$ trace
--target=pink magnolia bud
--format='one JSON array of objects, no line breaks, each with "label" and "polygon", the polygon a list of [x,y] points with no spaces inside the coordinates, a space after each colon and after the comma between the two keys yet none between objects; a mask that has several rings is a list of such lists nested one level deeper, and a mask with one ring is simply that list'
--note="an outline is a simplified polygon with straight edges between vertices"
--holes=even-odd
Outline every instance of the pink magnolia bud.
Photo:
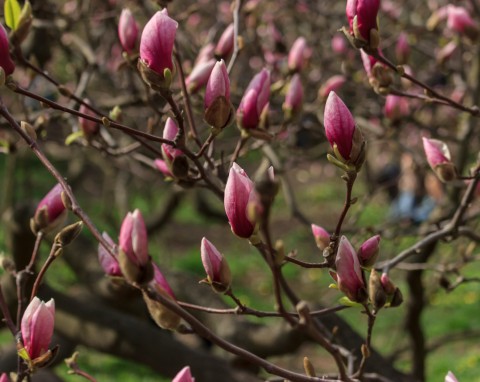
[{"label": "pink magnolia bud", "polygon": [[147,230],[142,215],[137,208],[133,213],[129,212],[124,219],[120,230],[119,245],[120,249],[126,254],[131,263],[138,267],[145,266],[149,261],[148,249]]},{"label": "pink magnolia bud", "polygon": [[[163,138],[169,140],[173,141],[178,133],[178,128],[174,120],[169,117],[167,119],[163,133]],[[166,162],[170,161],[179,156],[183,156],[184,155],[182,151],[173,147],[170,145],[163,143],[162,148]]]},{"label": "pink magnolia bud", "polygon": [[352,301],[357,302],[365,302],[367,295],[359,260],[352,246],[346,237],[342,236],[339,243],[335,262],[336,268],[336,275],[339,289]]},{"label": "pink magnolia bud", "polygon": [[217,58],[221,58],[225,59],[228,58],[233,51],[234,47],[234,27],[233,22],[225,29],[220,38],[215,48],[214,54]]},{"label": "pink magnolia bud", "polygon": [[464,34],[473,39],[478,35],[479,29],[477,24],[471,17],[468,11],[464,8],[451,5],[448,5],[447,27],[453,31],[458,32],[456,33]]},{"label": "pink magnolia bud", "polygon": [[308,60],[311,55],[311,49],[307,45],[307,40],[303,37],[298,37],[293,44],[290,50],[288,57],[288,67],[290,71],[295,72],[301,71],[306,65]]},{"label": "pink magnolia bud", "polygon": [[154,163],[158,170],[168,177],[172,177],[173,176],[170,171],[169,167],[165,160],[161,159],[155,159]]},{"label": "pink magnolia bud", "polygon": [[373,29],[377,30],[377,16],[380,6],[380,0],[347,0],[346,13],[350,27],[350,34],[359,39],[369,42],[370,40],[370,31]]},{"label": "pink magnolia bud", "polygon": [[423,137],[423,143],[426,156],[428,162],[430,166],[442,182],[450,181],[456,178],[456,172],[455,167],[451,160],[450,152],[448,146],[442,141],[434,139],[430,139]]},{"label": "pink magnolia bud", "polygon": [[121,44],[123,48],[127,53],[131,53],[135,51],[138,34],[138,26],[133,16],[132,12],[128,8],[124,8],[121,13],[118,26],[118,34]]},{"label": "pink magnolia bud", "polygon": [[31,360],[34,360],[47,352],[50,344],[53,333],[54,325],[55,307],[54,300],[52,299],[46,303],[42,301],[37,297],[34,297],[27,307],[21,321],[21,329],[23,344]]},{"label": "pink magnolia bud", "polygon": [[[106,275],[113,276],[122,276],[119,264],[117,258],[111,256],[109,252],[104,248],[102,244],[99,243],[98,248],[98,256],[100,264]],[[102,236],[111,246],[115,248],[116,253],[116,245],[109,235],[103,231]]]},{"label": "pink magnolia bud", "polygon": [[9,43],[8,36],[6,31],[2,25],[0,25],[0,66],[4,71],[7,76],[13,73],[15,69],[15,65],[10,56],[9,49]]},{"label": "pink magnolia bud", "polygon": [[410,46],[408,42],[408,36],[405,32],[401,32],[398,37],[397,42],[395,48],[395,52],[397,60],[399,64],[406,64],[408,61],[411,51]]},{"label": "pink magnolia bud", "polygon": [[193,378],[191,374],[190,367],[188,366],[186,366],[178,373],[172,381],[173,382],[195,382],[195,378]]},{"label": "pink magnolia bud", "polygon": [[[364,140],[360,130],[356,128],[354,119],[349,110],[340,98],[334,92],[330,92],[326,102],[324,114],[324,125],[327,138],[335,153],[338,159],[355,165],[359,170],[365,158],[364,147]],[[342,157],[338,158],[337,152]]]},{"label": "pink magnolia bud", "polygon": [[304,93],[300,75],[297,73],[292,76],[288,89],[285,100],[283,104],[283,110],[286,117],[288,119],[301,111],[303,101]]},{"label": "pink magnolia bud", "polygon": [[[368,77],[370,83],[373,88],[386,87],[390,85],[392,81],[392,77],[389,69],[382,63],[372,56],[361,50],[361,56],[363,65]],[[381,54],[380,49],[379,52]]]},{"label": "pink magnolia bud", "polygon": [[395,95],[387,95],[384,109],[384,113],[386,117],[392,120],[398,120],[405,116],[409,115],[410,112],[408,99],[407,98]]},{"label": "pink magnolia bud", "polygon": [[244,129],[253,129],[257,128],[260,122],[261,115],[267,106],[270,94],[270,72],[263,68],[261,72],[254,76],[247,88],[241,101],[237,111],[237,121],[240,127]]},{"label": "pink magnolia bud", "polygon": [[331,77],[320,87],[318,95],[323,100],[327,98],[331,91],[332,92],[336,92],[344,85],[346,81],[346,77],[342,75],[335,75]]},{"label": "pink magnolia bud", "polygon": [[61,224],[62,224],[67,215],[67,211],[62,200],[62,196],[63,189],[61,185],[57,184],[51,189],[39,203],[35,212],[32,224],[35,226],[33,231],[41,231],[48,232],[54,229]]},{"label": "pink magnolia bud", "polygon": [[344,35],[342,34],[343,35],[336,33],[333,37],[331,41],[331,45],[332,49],[335,53],[340,54],[342,55],[347,53],[348,49],[346,40]]},{"label": "pink magnolia bud", "polygon": [[[201,63],[206,62],[212,60],[214,55],[215,45],[212,43],[208,43],[207,45],[203,46],[200,50],[196,59],[195,60],[195,65],[199,65]],[[214,59],[214,63],[216,62]]]},{"label": "pink magnolia bud", "polygon": [[362,266],[368,268],[373,266],[378,258],[379,250],[380,235],[375,235],[364,242],[361,246],[358,252],[358,257]]},{"label": "pink magnolia bud", "polygon": [[201,257],[204,268],[207,275],[207,281],[217,293],[224,293],[230,289],[231,281],[231,274],[230,269],[226,260],[211,242],[204,237],[201,242]]},{"label": "pink magnolia bud", "polygon": [[440,49],[436,50],[435,55],[435,56],[438,63],[442,64],[449,60],[457,50],[458,46],[458,42],[454,40],[452,40]]},{"label": "pink magnolia bud", "polygon": [[381,282],[382,286],[387,294],[393,294],[395,290],[395,285],[391,282],[389,277],[387,273],[382,273],[381,278]]},{"label": "pink magnolia bud", "polygon": [[197,63],[190,74],[186,79],[186,85],[190,93],[194,93],[207,83],[210,77],[212,70],[216,63],[215,59],[210,59],[210,60]]},{"label": "pink magnolia bud", "polygon": [[8,373],[2,373],[0,377],[0,382],[10,382],[10,380],[7,374]]},{"label": "pink magnolia bud", "polygon": [[157,264],[153,263],[154,277],[152,281],[153,282],[154,282],[156,286],[165,292],[171,297],[174,299],[176,299],[172,289],[171,288],[169,284],[157,265]]},{"label": "pink magnolia bud", "polygon": [[140,54],[139,67],[144,80],[151,85],[161,88],[169,88],[171,81],[171,77],[174,71],[174,65],[172,57],[175,38],[178,23],[169,17],[166,8],[161,11],[156,12],[154,16],[148,21],[143,30],[140,43]]},{"label": "pink magnolia bud", "polygon": [[458,382],[458,381],[454,374],[450,371],[449,371],[445,377],[445,382]]},{"label": "pink magnolia bud", "polygon": [[[96,122],[79,116],[79,123],[80,127],[83,132],[86,139],[88,140],[92,138],[99,132],[99,124]],[[78,112],[91,116],[97,116],[94,112],[83,104],[81,104]],[[84,99],[83,101],[88,104],[90,104],[89,99]]]},{"label": "pink magnolia bud", "polygon": [[246,173],[238,164],[234,163],[230,170],[225,189],[224,203],[226,214],[230,224],[233,233],[242,238],[249,238],[254,232],[255,226],[248,217],[248,204],[254,193],[254,185]]},{"label": "pink magnolia bud", "polygon": [[227,70],[223,58],[221,61],[217,61],[211,72],[206,88],[204,104],[205,108],[210,107],[218,97],[224,97],[228,101],[230,101],[230,82]]},{"label": "pink magnolia bud", "polygon": [[312,232],[316,242],[318,248],[323,251],[329,245],[330,241],[330,235],[325,229],[320,226],[313,224],[311,226]]}]

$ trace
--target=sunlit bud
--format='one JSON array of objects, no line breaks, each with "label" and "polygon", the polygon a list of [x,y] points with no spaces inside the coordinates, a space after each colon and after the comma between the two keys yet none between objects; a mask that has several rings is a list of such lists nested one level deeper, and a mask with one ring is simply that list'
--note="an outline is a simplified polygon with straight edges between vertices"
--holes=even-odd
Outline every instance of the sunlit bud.
[{"label": "sunlit bud", "polygon": [[121,44],[123,48],[127,53],[131,53],[135,51],[138,34],[138,26],[133,16],[132,12],[128,8],[124,8],[121,13],[118,26],[118,34]]},{"label": "sunlit bud", "polygon": [[171,172],[170,171],[169,167],[165,160],[161,159],[155,159],[154,163],[157,169],[161,172],[166,176],[168,177],[172,177],[173,176]]},{"label": "sunlit bud", "polygon": [[359,249],[358,254],[359,259],[362,266],[368,268],[373,266],[378,258],[379,250],[380,235],[375,235],[364,242]]},{"label": "sunlit bud", "polygon": [[244,94],[236,113],[237,118],[237,122],[242,129],[254,129],[258,127],[260,122],[261,116],[266,107],[267,107],[270,95],[270,72],[263,68],[261,72],[254,76],[244,93]]},{"label": "sunlit bud", "polygon": [[[89,140],[95,136],[99,131],[99,124],[96,122],[79,116],[79,123],[80,127],[83,132],[86,139]],[[79,110],[80,113],[96,117],[97,115],[93,111],[83,104],[81,104]],[[89,105],[90,103],[88,99],[82,100]]]},{"label": "sunlit bud", "polygon": [[454,372],[448,371],[447,375],[445,377],[445,382],[459,382],[453,373]]},{"label": "sunlit bud", "polygon": [[[149,297],[147,293],[143,292],[143,298],[147,306],[147,308],[152,318],[159,327],[173,331],[177,329],[182,319],[175,313],[158,301]],[[172,302],[176,302],[174,294],[165,278],[156,264],[153,264],[154,277],[150,284],[150,285],[158,294]]]},{"label": "sunlit bud", "polygon": [[15,69],[15,65],[11,58],[9,51],[9,43],[8,36],[6,31],[2,25],[0,25],[0,66],[3,70],[7,76],[13,73]]},{"label": "sunlit bud", "polygon": [[318,94],[321,100],[325,100],[331,92],[336,92],[344,85],[346,81],[346,77],[342,75],[335,75],[331,77],[320,87]]},{"label": "sunlit bud", "polygon": [[162,90],[169,89],[174,72],[173,53],[174,42],[178,23],[169,17],[166,8],[161,11],[159,11],[148,21],[143,30],[140,43],[140,58],[138,65],[141,75],[145,82],[156,89]]},{"label": "sunlit bud", "polygon": [[21,322],[21,331],[24,348],[28,354],[28,356],[32,361],[46,353],[49,349],[54,327],[55,307],[54,300],[52,299],[46,303],[35,296],[28,305],[23,315]]},{"label": "sunlit bud", "polygon": [[119,245],[120,249],[124,252],[132,263],[138,267],[145,266],[149,261],[147,232],[144,220],[140,211],[137,208],[133,213],[129,212],[124,219],[120,230]]},{"label": "sunlit bud", "polygon": [[318,248],[323,251],[329,245],[330,241],[330,235],[325,229],[320,226],[313,224],[311,226],[312,232],[316,242]]},{"label": "sunlit bud", "polygon": [[467,36],[472,39],[474,39],[477,37],[479,30],[477,23],[473,20],[469,13],[465,8],[452,5],[448,5],[447,26],[451,30],[456,32]]},{"label": "sunlit bud", "polygon": [[282,107],[284,112],[285,118],[288,120],[301,111],[303,102],[304,92],[300,76],[298,73],[297,73],[292,76],[285,99]]},{"label": "sunlit bud", "polygon": [[377,23],[377,16],[380,6],[380,0],[347,0],[346,13],[349,22],[350,30],[350,34],[357,39],[362,40],[366,42],[370,42],[371,34],[373,28],[376,32],[378,28]]},{"label": "sunlit bud", "polygon": [[382,285],[380,277],[378,273],[372,268],[369,280],[369,286],[368,290],[370,302],[372,303],[376,310],[380,309],[386,304],[387,300],[387,295]]},{"label": "sunlit bud", "polygon": [[195,382],[195,378],[193,378],[191,374],[190,367],[188,366],[186,366],[178,373],[172,381],[173,382]]},{"label": "sunlit bud", "polygon": [[221,36],[215,48],[214,53],[217,58],[227,59],[233,51],[234,47],[234,25],[230,24],[224,31]]},{"label": "sunlit bud", "polygon": [[[103,245],[99,243],[98,248],[98,254],[99,262],[106,275],[113,276],[120,276],[122,275],[119,264],[117,258],[112,256],[103,246]],[[107,233],[103,231],[102,236],[111,246],[114,250],[115,254],[117,251],[117,246]]]},{"label": "sunlit bud", "polygon": [[303,37],[298,37],[293,44],[290,50],[288,57],[288,67],[291,72],[296,72],[300,71],[305,68],[310,57],[312,53],[310,48],[308,47],[306,39]]},{"label": "sunlit bud", "polygon": [[450,152],[447,145],[442,141],[434,139],[430,139],[423,137],[423,144],[427,160],[430,166],[442,182],[447,182],[452,180],[457,177],[455,166],[451,160]]},{"label": "sunlit bud", "polygon": [[35,233],[39,231],[48,232],[52,231],[62,224],[65,220],[67,213],[65,206],[62,200],[62,194],[63,190],[62,185],[58,184],[52,188],[40,202],[38,205],[33,218],[31,222],[31,226]]},{"label": "sunlit bud", "polygon": [[[179,130],[174,120],[169,117],[166,121],[163,133],[163,138],[169,140],[173,141],[177,135]],[[162,146],[162,153],[163,151],[165,162],[169,163],[175,158],[184,155],[182,151],[171,146],[165,143]]]},{"label": "sunlit bud", "polygon": [[232,107],[230,100],[230,83],[229,78],[225,64],[222,58],[222,60],[216,63],[212,71],[206,87],[204,103],[205,111],[204,117],[206,122],[211,126],[218,129],[222,129],[231,121],[233,116]]},{"label": "sunlit bud", "polygon": [[230,170],[225,189],[224,203],[226,214],[228,219],[233,233],[242,238],[249,238],[253,233],[256,225],[250,221],[248,214],[248,204],[254,192],[254,185],[244,170],[237,164],[234,163]]},{"label": "sunlit bud", "polygon": [[352,301],[361,303],[366,301],[367,297],[366,289],[363,280],[362,272],[359,260],[352,246],[346,237],[342,236],[339,243],[335,262],[336,270],[336,276],[339,289]]},{"label": "sunlit bud", "polygon": [[338,54],[345,54],[348,50],[348,48],[346,40],[344,36],[340,34],[336,33],[333,37],[331,41],[331,46],[333,51]]},{"label": "sunlit bud", "polygon": [[210,60],[197,63],[190,74],[186,79],[186,85],[190,93],[194,93],[199,90],[202,86],[206,85],[210,77],[212,70],[216,63],[215,59],[210,59]]},{"label": "sunlit bud", "polygon": [[211,285],[214,290],[218,293],[224,293],[230,289],[232,278],[229,266],[226,260],[213,244],[204,237],[201,242],[201,258],[207,277],[206,282]]},{"label": "sunlit bud", "polygon": [[386,117],[394,121],[398,120],[406,116],[408,116],[410,112],[408,98],[395,95],[387,95],[384,109],[384,113]]},{"label": "sunlit bud", "polygon": [[408,42],[408,36],[405,32],[401,32],[398,37],[397,42],[395,48],[395,52],[398,64],[405,64],[407,63],[410,56],[411,51],[410,46]]},{"label": "sunlit bud", "polygon": [[338,160],[349,164],[353,164],[358,172],[365,159],[365,142],[360,131],[356,126],[352,115],[347,107],[339,97],[332,91],[327,98],[324,113],[324,125],[327,138],[335,153]]}]

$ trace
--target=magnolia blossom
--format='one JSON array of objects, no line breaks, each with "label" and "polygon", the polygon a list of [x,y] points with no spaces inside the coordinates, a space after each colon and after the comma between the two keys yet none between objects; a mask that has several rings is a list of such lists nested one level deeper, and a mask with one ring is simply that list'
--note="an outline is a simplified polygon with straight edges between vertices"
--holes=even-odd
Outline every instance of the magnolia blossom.
[{"label": "magnolia blossom", "polygon": [[366,290],[358,257],[348,239],[344,236],[341,236],[335,261],[336,271],[336,276],[339,288],[351,301],[360,302],[364,302],[366,298]]},{"label": "magnolia blossom", "polygon": [[204,237],[201,242],[201,257],[204,268],[207,275],[207,282],[211,284],[215,291],[222,293],[226,291],[230,288],[231,280],[231,273],[228,264],[223,256],[211,242]]},{"label": "magnolia blossom", "polygon": [[297,73],[292,76],[285,99],[285,101],[283,104],[283,109],[286,114],[291,115],[298,113],[301,110],[303,101],[304,93],[300,75]]},{"label": "magnolia blossom", "polygon": [[224,97],[226,101],[230,101],[230,82],[227,70],[223,58],[221,61],[217,61],[211,72],[206,88],[205,95],[204,104],[206,108],[210,107],[219,97]]},{"label": "magnolia blossom", "polygon": [[152,282],[159,288],[165,292],[171,297],[175,300],[175,296],[169,284],[157,265],[157,264],[153,263],[154,276]]},{"label": "magnolia blossom", "polygon": [[434,139],[429,139],[423,136],[423,144],[427,160],[429,164],[441,181],[446,182],[452,180],[456,177],[456,171],[454,166],[451,160],[450,152],[448,146],[442,141]]},{"label": "magnolia blossom", "polygon": [[290,50],[288,57],[288,67],[291,71],[295,72],[300,71],[306,66],[308,60],[311,55],[311,51],[307,44],[306,38],[302,37],[298,37],[293,44]]},{"label": "magnolia blossom", "polygon": [[46,303],[42,301],[37,297],[34,297],[27,307],[21,321],[21,333],[24,347],[28,354],[31,360],[33,360],[43,355],[48,350],[53,333],[54,325],[55,307],[54,300],[52,299]]},{"label": "magnolia blossom", "polygon": [[2,373],[0,376],[0,382],[10,382],[10,380],[7,374],[8,373]]},{"label": "magnolia blossom", "polygon": [[[99,124],[95,121],[85,118],[79,116],[79,123],[80,127],[84,134],[87,139],[91,138],[99,132]],[[84,104],[81,104],[79,110],[80,113],[95,117],[97,116],[93,111]],[[87,99],[82,100],[87,104],[90,104],[90,101]]]},{"label": "magnolia blossom", "polygon": [[206,61],[202,61],[196,64],[193,69],[189,76],[187,77],[185,82],[188,89],[191,93],[195,93],[197,91],[208,82],[211,73],[216,63],[215,59],[211,59]]},{"label": "magnolia blossom", "polygon": [[137,266],[145,266],[149,261],[147,232],[144,220],[140,211],[137,208],[133,213],[129,212],[124,219],[120,230],[119,245],[120,249],[126,254],[131,263]]},{"label": "magnolia blossom", "polygon": [[172,381],[173,382],[195,382],[195,378],[193,378],[191,374],[190,367],[188,366],[186,366],[178,373]]},{"label": "magnolia blossom", "polygon": [[170,170],[168,165],[165,160],[157,158],[157,159],[154,160],[154,165],[155,163],[156,168],[166,176],[168,177],[172,177],[173,176]]},{"label": "magnolia blossom", "polygon": [[15,65],[12,60],[10,55],[9,48],[9,43],[8,36],[6,31],[2,25],[0,25],[0,66],[3,70],[7,76],[13,73],[15,69]]},{"label": "magnolia blossom", "polygon": [[226,59],[232,52],[234,48],[234,27],[233,22],[225,29],[220,38],[215,48],[214,52],[216,57]]},{"label": "magnolia blossom", "polygon": [[[105,273],[110,276],[120,276],[122,275],[119,264],[117,258],[112,256],[104,247],[100,242],[98,245],[98,254],[99,262],[101,266]],[[104,231],[101,236],[109,243],[111,247],[115,248],[116,253],[116,245],[109,235]]]},{"label": "magnolia blossom", "polygon": [[405,97],[398,96],[389,94],[391,95],[387,95],[384,109],[384,113],[386,117],[392,120],[397,120],[408,115],[410,111],[408,99]]},{"label": "magnolia blossom", "polygon": [[380,235],[375,235],[364,242],[361,246],[358,252],[358,257],[362,266],[366,267],[370,267],[374,265],[378,256],[379,250]]},{"label": "magnolia blossom", "polygon": [[133,16],[132,12],[128,8],[124,8],[120,16],[118,27],[118,35],[122,46],[124,50],[128,53],[132,53],[135,49],[138,36],[138,26]]},{"label": "magnolia blossom", "polygon": [[270,74],[268,70],[262,68],[262,71],[256,75],[254,77],[249,84],[237,110],[237,119],[241,128],[246,129],[254,129],[258,127],[262,113],[268,108],[268,103],[270,95]]},{"label": "magnolia blossom", "polygon": [[408,60],[410,55],[411,50],[408,41],[408,36],[405,32],[401,32],[398,37],[397,42],[395,48],[395,53],[399,64],[403,64],[407,63]]},{"label": "magnolia blossom", "polygon": [[453,31],[463,34],[473,38],[477,36],[479,30],[478,25],[472,18],[469,13],[465,8],[458,6],[448,5],[447,12],[447,27]]},{"label": "magnolia blossom", "polygon": [[38,205],[34,215],[34,222],[37,229],[47,232],[54,229],[63,222],[67,214],[67,211],[63,203],[62,198],[63,187],[59,184],[57,184],[48,192]]},{"label": "magnolia blossom", "polygon": [[311,226],[312,232],[316,242],[318,248],[321,250],[325,249],[329,245],[330,241],[330,234],[323,227],[313,224]]},{"label": "magnolia blossom", "polygon": [[452,373],[454,372],[449,371],[445,377],[445,382],[458,382],[458,381],[454,374]]},{"label": "magnolia blossom", "polygon": [[238,165],[238,164],[234,163],[230,170],[225,189],[224,204],[227,217],[229,221],[233,233],[242,238],[248,238],[254,233],[255,224],[249,219],[248,212],[248,204],[254,194],[254,185],[244,170]]},{"label": "magnolia blossom", "polygon": [[[178,128],[174,120],[169,117],[166,121],[163,133],[163,138],[169,140],[173,141],[178,133]],[[171,146],[165,143],[162,146],[162,151],[164,155],[165,160],[168,162],[179,156],[183,156],[184,155],[182,151]]]},{"label": "magnolia blossom", "polygon": [[326,99],[330,93],[331,92],[336,92],[345,84],[346,80],[347,80],[345,76],[341,75],[335,75],[327,79],[327,80],[321,87],[319,90],[318,94],[321,99]]},{"label": "magnolia blossom", "polygon": [[350,28],[350,34],[354,35],[358,39],[362,39],[366,41],[370,41],[370,31],[373,29],[378,29],[377,22],[377,16],[380,6],[380,0],[347,0],[346,13]]}]

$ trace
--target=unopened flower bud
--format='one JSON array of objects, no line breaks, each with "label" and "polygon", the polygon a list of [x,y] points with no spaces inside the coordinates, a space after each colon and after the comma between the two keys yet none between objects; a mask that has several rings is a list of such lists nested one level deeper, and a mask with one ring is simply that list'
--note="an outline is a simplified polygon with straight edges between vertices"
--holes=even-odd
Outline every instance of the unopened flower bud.
[{"label": "unopened flower bud", "polygon": [[83,222],[81,221],[76,222],[76,223],[69,225],[65,227],[57,234],[55,238],[55,242],[59,244],[60,246],[64,247],[70,244],[80,233],[83,227]]},{"label": "unopened flower bud", "polygon": [[233,115],[232,109],[233,107],[230,102],[230,83],[229,78],[225,64],[223,60],[216,63],[211,73],[206,87],[204,104],[205,110],[205,121],[211,126],[217,129],[222,129],[228,125],[232,119]]},{"label": "unopened flower bud", "polygon": [[255,129],[259,126],[262,114],[265,109],[268,109],[268,103],[270,95],[270,72],[263,68],[261,72],[254,76],[244,93],[244,94],[236,113],[238,126],[243,129]]},{"label": "unopened flower bud", "polygon": [[212,286],[213,290],[218,293],[226,293],[230,288],[232,278],[229,266],[226,260],[213,244],[204,237],[201,242],[201,258],[207,277],[205,281]]},{"label": "unopened flower bud", "polygon": [[445,381],[443,382],[459,382],[453,373],[454,372],[448,371],[447,375],[445,377]]},{"label": "unopened flower bud", "polygon": [[398,37],[397,42],[395,46],[395,52],[398,64],[402,65],[407,63],[410,56],[411,51],[410,46],[408,42],[408,36],[405,32],[401,32]]},{"label": "unopened flower bud", "polygon": [[193,378],[189,366],[186,366],[176,375],[172,381],[173,382],[195,382],[195,378]]},{"label": "unopened flower bud", "polygon": [[[79,116],[79,123],[80,127],[83,132],[86,139],[91,140],[99,131],[99,124],[95,121],[85,118]],[[79,111],[80,113],[95,117],[97,116],[92,110],[83,104],[80,105]],[[89,99],[84,99],[83,101],[88,104],[90,104]]]},{"label": "unopened flower bud", "polygon": [[[119,263],[117,258],[113,256],[104,248],[102,244],[98,243],[98,254],[99,262],[106,275],[113,276],[122,276]],[[106,232],[103,232],[102,237],[114,248],[114,252],[117,252],[118,249],[114,242]]]},{"label": "unopened flower bud", "polygon": [[455,6],[450,4],[447,9],[447,27],[453,31],[467,36],[473,40],[478,36],[479,30],[478,24],[473,20],[468,11],[464,8],[459,6]]},{"label": "unopened flower bud", "polygon": [[6,76],[11,75],[15,69],[15,65],[12,60],[10,55],[9,48],[9,43],[8,36],[6,31],[2,25],[0,25],[0,66],[3,70]]},{"label": "unopened flower bud", "polygon": [[346,40],[344,36],[340,34],[337,33],[332,37],[331,44],[332,49],[335,53],[345,55],[348,50]]},{"label": "unopened flower bud", "polygon": [[364,68],[367,74],[370,85],[374,88],[375,91],[379,92],[381,88],[388,88],[391,84],[393,80],[391,70],[388,68],[374,57],[361,50],[361,56]]},{"label": "unopened flower bud", "polygon": [[47,233],[55,229],[63,223],[67,214],[67,210],[66,210],[62,200],[62,196],[63,189],[61,185],[57,183],[40,202],[38,205],[31,223],[34,233],[41,231]]},{"label": "unopened flower bud", "polygon": [[2,373],[0,376],[0,382],[10,382],[10,378],[8,377],[7,373]]},{"label": "unopened flower bud", "polygon": [[379,274],[373,268],[370,273],[369,282],[369,289],[368,287],[370,303],[372,303],[376,310],[378,310],[384,306],[387,301],[387,295],[382,285]]},{"label": "unopened flower bud", "polygon": [[335,75],[327,79],[327,80],[320,88],[318,94],[319,98],[323,101],[327,98],[331,91],[332,92],[336,92],[344,85],[346,81],[346,77],[342,75]]},{"label": "unopened flower bud", "polygon": [[138,35],[138,26],[133,16],[132,12],[128,8],[124,8],[121,13],[118,26],[118,35],[122,46],[125,51],[130,54],[135,51]]},{"label": "unopened flower bud", "polygon": [[349,23],[350,28],[349,33],[356,39],[369,44],[371,43],[371,39],[372,33],[378,32],[377,20],[377,16],[380,6],[380,0],[347,0],[346,13]]},{"label": "unopened flower bud", "polygon": [[386,117],[393,121],[396,121],[400,119],[409,115],[410,111],[408,99],[404,97],[395,95],[387,95],[384,109],[384,113]]},{"label": "unopened flower bud", "polygon": [[210,77],[210,75],[216,63],[215,59],[210,59],[210,60],[197,63],[190,74],[186,79],[186,85],[189,92],[193,94],[199,90],[202,86],[206,85]]},{"label": "unopened flower bud", "polygon": [[361,264],[364,267],[369,268],[373,266],[378,258],[379,250],[380,235],[375,235],[364,242],[361,246],[358,252],[358,256]]},{"label": "unopened flower bud", "polygon": [[157,169],[161,172],[167,177],[173,177],[173,176],[168,165],[165,160],[161,159],[155,159],[154,163]]},{"label": "unopened flower bud", "polygon": [[11,35],[13,45],[18,45],[22,43],[28,35],[33,21],[32,8],[30,2],[27,0],[24,4],[22,8],[21,12],[18,18],[17,24]]},{"label": "unopened flower bud", "polygon": [[292,76],[285,99],[285,101],[282,106],[284,114],[286,120],[290,120],[294,116],[300,112],[302,108],[304,93],[300,75],[297,73]]},{"label": "unopened flower bud", "polygon": [[329,246],[330,240],[330,235],[323,227],[313,224],[311,226],[312,232],[316,242],[318,248],[322,251],[327,247]]},{"label": "unopened flower bud", "polygon": [[233,22],[225,29],[220,38],[215,48],[214,52],[216,57],[219,58],[226,59],[230,56],[233,51],[234,47],[234,27]]},{"label": "unopened flower bud", "polygon": [[456,178],[457,176],[456,170],[451,158],[450,152],[447,145],[442,141],[434,139],[429,139],[423,136],[423,144],[428,163],[438,177],[442,182],[447,182],[452,180]]},{"label": "unopened flower bud", "polygon": [[311,55],[311,49],[308,47],[306,39],[303,37],[298,37],[293,44],[290,50],[288,57],[288,67],[291,72],[298,72],[307,66],[307,62]]},{"label": "unopened flower bud", "polygon": [[140,45],[140,59],[138,63],[138,67],[144,81],[156,90],[164,90],[169,89],[175,69],[173,61],[173,50],[176,32],[178,26],[177,22],[169,17],[166,8],[161,11],[158,11],[148,22],[145,26],[142,33]]}]

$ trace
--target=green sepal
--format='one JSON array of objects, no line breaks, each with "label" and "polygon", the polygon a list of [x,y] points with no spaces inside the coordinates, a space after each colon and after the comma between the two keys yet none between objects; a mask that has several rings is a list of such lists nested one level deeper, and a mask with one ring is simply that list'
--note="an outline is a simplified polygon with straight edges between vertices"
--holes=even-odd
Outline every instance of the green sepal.
[{"label": "green sepal", "polygon": [[84,137],[84,132],[81,130],[79,130],[68,135],[65,140],[65,145],[69,146],[70,145],[77,140]]},{"label": "green sepal", "polygon": [[8,27],[12,30],[16,30],[20,16],[21,12],[21,8],[20,5],[17,0],[5,0],[4,7],[4,12],[5,22]]},{"label": "green sepal", "polygon": [[348,297],[345,296],[341,298],[340,297],[339,302],[340,304],[345,306],[352,307],[362,307],[362,305],[356,302],[350,300]]}]

